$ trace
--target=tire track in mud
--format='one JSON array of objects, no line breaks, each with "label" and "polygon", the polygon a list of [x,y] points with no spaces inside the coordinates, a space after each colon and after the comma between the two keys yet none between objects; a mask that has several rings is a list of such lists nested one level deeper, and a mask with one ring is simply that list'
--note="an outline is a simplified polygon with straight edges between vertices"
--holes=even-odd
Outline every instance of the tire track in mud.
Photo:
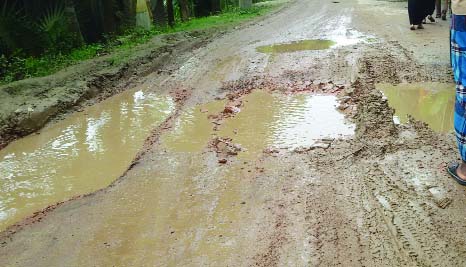
[{"label": "tire track in mud", "polygon": [[[342,161],[337,159],[353,149],[349,147],[340,151],[334,150],[316,155],[311,155],[311,161],[316,167],[316,173],[319,177],[319,182],[308,184],[306,218],[309,225],[307,233],[311,238],[313,252],[309,264],[313,266],[379,266],[383,265],[392,266],[403,261],[396,247],[396,242],[390,238],[390,231],[385,227],[383,218],[379,216],[371,203],[367,187],[360,177],[359,165],[353,167],[354,159]],[[337,164],[338,168],[331,169]]]},{"label": "tire track in mud", "polygon": [[[295,257],[299,252],[294,251],[292,245],[290,250],[290,244],[293,240],[292,232],[296,224],[299,224],[299,220],[295,217],[301,213],[297,211],[301,203],[302,192],[296,189],[298,180],[288,174],[290,170],[295,168],[295,166],[289,166],[292,161],[280,159],[277,155],[264,153],[258,161],[256,168],[260,174],[256,178],[269,184],[264,187],[268,187],[272,190],[266,190],[270,196],[263,207],[264,211],[272,219],[269,221],[264,221],[259,234],[257,244],[265,243],[265,246],[259,246],[251,260],[250,266],[258,266],[262,267],[287,265],[286,262],[288,256]],[[279,167],[277,168],[270,168],[271,165]]]},{"label": "tire track in mud", "polygon": [[[361,62],[360,77],[347,92],[352,98],[348,104],[358,105],[355,119],[358,125],[357,140],[347,148],[340,142],[337,146],[344,148],[331,151],[311,152],[309,164],[316,169],[309,175],[319,177],[318,181],[306,184],[305,220],[307,227],[306,233],[311,250],[309,264],[315,266],[343,265],[396,266],[427,265],[439,265],[446,260],[459,263],[456,256],[451,255],[444,249],[446,242],[435,235],[429,240],[426,236],[435,232],[435,227],[428,215],[432,212],[430,206],[424,204],[426,196],[413,196],[406,187],[400,185],[393,187],[394,183],[378,166],[374,157],[383,163],[385,155],[404,147],[394,145],[399,137],[397,128],[392,121],[393,110],[388,105],[380,93],[375,90],[374,82],[388,81],[397,83],[403,81],[415,81],[429,77],[428,73],[412,63],[408,53],[395,43],[390,45],[389,53],[374,56],[371,52]],[[266,253],[260,255],[269,255],[269,261],[262,261],[270,266],[276,266],[277,246],[272,246]],[[435,253],[440,251],[447,258],[435,257]],[[392,200],[402,201],[405,205],[398,204]],[[361,173],[361,169],[370,171]]]},{"label": "tire track in mud", "polygon": [[285,212],[285,205],[282,203],[278,203],[278,204],[273,212],[275,217],[273,224],[273,231],[268,237],[269,243],[265,251],[254,256],[254,262],[253,266],[266,267],[270,266],[271,267],[275,266],[279,266],[279,263],[281,255],[281,250],[287,240],[287,220]]},{"label": "tire track in mud", "polygon": [[371,193],[372,201],[381,215],[382,215],[388,228],[395,232],[394,241],[397,242],[401,252],[409,257],[411,262],[421,266],[442,266],[445,262],[449,262],[453,266],[460,266],[465,264],[464,260],[460,260],[460,255],[455,251],[449,250],[447,242],[443,239],[432,221],[431,216],[437,208],[430,203],[426,203],[426,196],[420,195],[407,185],[406,182],[395,176],[384,171],[374,161],[369,165],[371,169],[364,178],[364,182]]},{"label": "tire track in mud", "polygon": [[[371,50],[361,61],[361,78],[354,84],[356,95],[354,101],[358,104],[357,125],[357,139],[354,145],[361,147],[356,154],[352,153],[349,169],[355,176],[354,182],[359,180],[359,193],[353,197],[360,197],[360,206],[364,211],[363,227],[368,233],[366,240],[371,251],[371,263],[378,262],[378,265],[397,266],[413,265],[418,266],[464,266],[463,248],[449,246],[449,241],[441,231],[435,220],[439,209],[446,209],[451,202],[448,197],[437,201],[428,190],[437,187],[441,188],[446,185],[441,183],[425,184],[418,190],[419,184],[410,180],[409,175],[417,166],[403,166],[406,161],[424,162],[428,167],[423,167],[420,172],[426,172],[425,176],[439,177],[438,170],[429,170],[429,166],[435,166],[435,160],[441,161],[445,151],[452,147],[448,144],[441,150],[437,146],[429,147],[425,145],[449,142],[433,133],[425,125],[416,123],[412,130],[422,136],[406,141],[399,134],[404,130],[402,126],[395,127],[391,119],[393,112],[375,89],[374,82],[390,82],[394,83],[435,79],[428,68],[421,68],[413,62],[409,54],[400,46],[395,43],[387,54],[371,54]],[[411,148],[418,148],[420,156],[409,157]],[[404,156],[393,159],[388,158],[398,151],[404,152]],[[448,76],[448,71],[444,71],[442,76],[445,81]],[[345,163],[338,167],[345,168]],[[437,155],[433,156],[433,150]]]},{"label": "tire track in mud", "polygon": [[[324,152],[309,152],[310,163],[315,169],[315,176],[319,178],[317,182],[307,184],[306,209],[307,234],[310,239],[312,251],[309,264],[315,266],[353,265],[370,266],[459,266],[465,265],[464,250],[457,241],[452,245],[443,228],[438,225],[440,212],[447,214],[451,199],[447,196],[436,200],[429,190],[433,188],[445,188],[445,182],[425,184],[419,191],[403,169],[414,170],[416,166],[400,166],[406,161],[427,165],[420,170],[426,172],[426,176],[440,177],[434,161],[441,161],[453,146],[443,144],[449,140],[434,133],[425,125],[413,122],[415,126],[408,129],[420,136],[408,141],[404,136],[405,126],[395,126],[392,120],[393,111],[375,88],[375,83],[380,82],[398,83],[431,80],[447,81],[449,72],[446,68],[437,70],[419,65],[413,60],[410,53],[396,42],[385,43],[386,53],[380,53],[380,48],[369,45],[366,53],[359,62],[359,77],[346,92],[351,98],[348,103],[358,107],[354,119],[357,124],[356,139],[350,143],[349,147],[339,144]],[[399,151],[405,153],[404,157],[395,158],[398,163],[388,157]],[[413,149],[418,149],[422,156],[408,157]],[[438,155],[432,157],[432,150]],[[430,160],[424,156],[430,154]]]}]

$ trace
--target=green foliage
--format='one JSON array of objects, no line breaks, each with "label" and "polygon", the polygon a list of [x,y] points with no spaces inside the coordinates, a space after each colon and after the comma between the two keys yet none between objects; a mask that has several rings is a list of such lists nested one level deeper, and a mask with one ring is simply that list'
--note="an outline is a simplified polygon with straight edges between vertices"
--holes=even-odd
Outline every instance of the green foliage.
[{"label": "green foliage", "polygon": [[38,50],[37,45],[41,43],[42,39],[38,37],[39,31],[38,29],[34,27],[34,23],[24,14],[23,10],[16,7],[16,3],[5,1],[0,8],[0,55],[4,55],[9,56],[15,53],[19,50],[29,54],[36,54]]},{"label": "green foliage", "polygon": [[56,45],[61,42],[69,40],[63,40],[67,33],[67,19],[65,15],[64,9],[59,3],[57,5],[49,9],[38,22],[38,28],[43,32],[47,39],[49,45],[55,45],[59,47],[62,45]]},{"label": "green foliage", "polygon": [[40,31],[42,38],[44,42],[42,50],[47,54],[57,54],[68,53],[74,48],[80,45],[78,33],[71,31],[67,16],[66,17],[65,9],[61,2],[57,2],[57,4],[48,9],[38,21],[37,26]]},{"label": "green foliage", "polygon": [[9,7],[8,2],[6,0],[0,10],[0,45],[1,51],[6,51],[10,50],[10,51],[14,50],[17,45],[16,39],[13,32],[12,33],[11,28],[18,24],[22,19],[22,17],[19,10],[16,10],[14,6]]},{"label": "green foliage", "polygon": [[[91,59],[101,55],[117,52],[131,51],[133,47],[145,43],[153,37],[162,33],[197,30],[213,27],[223,26],[236,23],[240,21],[250,19],[268,12],[272,7],[268,6],[264,7],[255,7],[245,10],[231,7],[228,11],[215,16],[192,19],[186,22],[179,22],[172,28],[167,28],[161,29],[153,28],[149,31],[139,28],[132,28],[117,36],[106,36],[104,40],[100,43],[89,44],[82,47],[73,48],[73,36],[68,29],[63,7],[57,6],[47,11],[36,24],[42,39],[44,39],[48,47],[41,56],[29,56],[20,49],[13,50],[9,56],[4,53],[0,53],[0,84],[8,83],[14,81],[26,78],[44,76],[49,75],[63,68],[87,59]],[[108,64],[119,64],[123,59],[114,56],[107,60]],[[0,21],[0,45],[3,40],[2,31],[2,26]],[[17,44],[13,43],[10,47],[15,48]]]},{"label": "green foliage", "polygon": [[267,6],[268,7],[253,7],[249,9],[241,9],[237,7],[231,7],[229,11],[222,13],[218,15],[194,19],[184,23],[177,24],[174,28],[168,31],[174,32],[194,30],[207,28],[212,27],[216,27],[223,26],[235,23],[244,20],[250,19],[261,15],[270,11],[271,7]]}]

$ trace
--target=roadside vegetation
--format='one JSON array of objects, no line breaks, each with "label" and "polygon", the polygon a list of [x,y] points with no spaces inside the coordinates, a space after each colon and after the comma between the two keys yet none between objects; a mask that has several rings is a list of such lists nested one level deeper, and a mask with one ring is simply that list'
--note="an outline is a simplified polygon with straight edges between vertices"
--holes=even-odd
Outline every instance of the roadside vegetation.
[{"label": "roadside vegetation", "polygon": [[45,0],[41,1],[27,0],[16,1],[12,0],[6,0],[0,7],[0,85],[28,78],[45,76],[78,62],[114,52],[129,49],[135,46],[146,42],[156,35],[182,31],[198,30],[232,24],[261,15],[269,11],[273,7],[269,5],[254,6],[252,2],[264,2],[247,0],[64,0]]}]

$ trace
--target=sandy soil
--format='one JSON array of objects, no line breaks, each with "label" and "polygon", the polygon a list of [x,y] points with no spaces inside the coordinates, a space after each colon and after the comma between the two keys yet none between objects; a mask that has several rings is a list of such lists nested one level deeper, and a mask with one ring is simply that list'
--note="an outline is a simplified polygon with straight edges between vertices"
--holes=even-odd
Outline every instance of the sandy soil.
[{"label": "sandy soil", "polygon": [[[375,88],[375,82],[450,81],[448,34],[448,24],[444,22],[426,26],[424,31],[409,32],[405,4],[370,0],[331,2],[295,0],[279,13],[241,29],[229,33],[191,52],[179,68],[172,70],[170,76],[149,76],[153,83],[178,94],[178,111],[153,133],[129,170],[109,188],[50,208],[2,233],[0,239],[0,266],[454,266],[464,266],[466,262],[466,229],[465,191],[444,173],[445,163],[457,159],[453,134],[436,134],[417,121],[401,127],[392,122],[393,111]],[[178,118],[189,108],[225,97],[231,105],[241,107],[242,96],[257,87],[265,90],[285,92],[304,91],[333,93],[346,101],[341,110],[357,125],[354,138],[327,141],[328,146],[294,150],[266,150],[257,157],[245,160],[231,153],[225,163],[217,141],[214,148],[180,151],[169,149],[163,139],[175,130]],[[306,39],[356,36],[362,42],[344,45],[328,50],[269,55],[256,52],[256,46]],[[222,123],[224,117],[227,109],[215,116],[215,122]]]}]

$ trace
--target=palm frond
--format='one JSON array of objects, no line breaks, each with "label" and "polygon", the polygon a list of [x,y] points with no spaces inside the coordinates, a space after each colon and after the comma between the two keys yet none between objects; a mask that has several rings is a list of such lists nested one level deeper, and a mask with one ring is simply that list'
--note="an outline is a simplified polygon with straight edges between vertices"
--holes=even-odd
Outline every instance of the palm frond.
[{"label": "palm frond", "polygon": [[44,32],[48,34],[52,39],[55,39],[65,31],[66,31],[66,15],[62,4],[58,4],[54,6],[47,10],[38,23],[39,28]]}]

